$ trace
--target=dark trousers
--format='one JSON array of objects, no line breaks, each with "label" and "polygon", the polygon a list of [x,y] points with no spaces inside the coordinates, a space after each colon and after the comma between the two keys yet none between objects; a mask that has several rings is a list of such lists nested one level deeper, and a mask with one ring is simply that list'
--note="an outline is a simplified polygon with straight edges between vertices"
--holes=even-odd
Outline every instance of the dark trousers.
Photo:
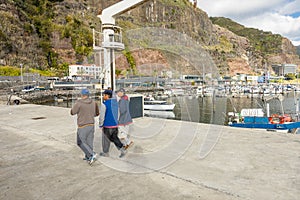
[{"label": "dark trousers", "polygon": [[123,145],[118,137],[118,128],[107,128],[103,127],[103,136],[102,138],[103,152],[106,153],[109,151],[110,143],[111,142],[113,142],[118,149],[120,149],[124,146]]}]

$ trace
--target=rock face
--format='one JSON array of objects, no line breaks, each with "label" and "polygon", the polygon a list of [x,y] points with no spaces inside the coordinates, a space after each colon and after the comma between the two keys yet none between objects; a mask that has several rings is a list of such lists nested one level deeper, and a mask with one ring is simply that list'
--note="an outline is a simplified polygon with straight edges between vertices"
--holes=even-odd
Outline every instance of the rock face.
[{"label": "rock face", "polygon": [[224,28],[214,24],[214,31],[218,38],[219,43],[216,45],[215,49],[211,49],[211,53],[218,64],[219,68],[223,73],[221,74],[232,75],[238,73],[249,73],[253,72],[253,68],[252,70],[250,66],[256,61],[248,57],[250,49],[250,43],[248,39],[244,37],[241,37]]},{"label": "rock face", "polygon": [[298,54],[297,56],[297,50],[295,46],[291,43],[291,41],[285,38],[284,37],[282,41],[281,52],[277,54],[273,54],[268,57],[268,58],[271,63],[278,64],[287,63],[291,63],[295,64],[300,65],[299,56]]},{"label": "rock face", "polygon": [[[10,1],[0,0],[0,28],[0,63],[15,66],[23,63],[31,67],[38,66],[43,69],[49,68],[53,63],[60,64],[64,63],[73,64],[77,62],[93,62],[88,55],[91,47],[91,27],[100,28],[100,21],[96,16],[105,8],[120,0],[108,0],[97,2],[93,0],[81,0],[51,1],[52,5],[45,14],[51,16],[51,23],[47,22],[43,17],[40,21],[46,31],[45,24],[49,23],[47,37],[41,36],[39,24],[30,17],[29,3],[21,1]],[[200,9],[196,8],[187,0],[176,1],[172,0],[149,0],[143,4],[117,17],[117,24],[123,28],[126,44],[126,31],[143,27],[158,27],[164,29],[170,29],[182,33],[183,37],[188,36],[211,56],[220,75],[232,75],[236,73],[255,73],[264,68],[265,62],[270,70],[271,64],[292,63],[300,65],[300,61],[295,48],[288,39],[283,38],[281,47],[274,54],[266,54],[254,49],[248,38],[239,36],[225,28],[213,24],[206,13]],[[175,73],[201,73],[202,71],[189,61],[179,56],[164,52],[159,49],[148,49],[146,42],[143,48],[130,50],[131,58],[134,59],[135,67],[129,65],[128,58],[125,53],[118,56],[116,66],[119,70],[128,72],[130,68],[138,74],[145,75],[153,75],[153,70],[145,70],[146,65],[156,63],[159,68],[154,70],[166,71],[171,70]],[[79,31],[79,27],[85,27],[85,32]],[[45,38],[49,39],[50,43],[45,43]]]},{"label": "rock face", "polygon": [[[249,73],[247,74],[263,73],[267,64],[267,69],[271,71],[271,64],[293,63],[299,65],[300,65],[299,57],[296,53],[296,49],[288,39],[282,38],[281,47],[276,50],[277,53],[270,54],[258,51],[252,46],[249,39],[235,34],[227,29],[214,24],[213,25],[206,13],[199,9],[195,9],[187,3],[183,10],[181,10],[179,5],[166,4],[165,1],[157,1],[159,0],[146,3],[139,7],[119,17],[120,20],[125,20],[129,21],[133,24],[140,26],[152,26],[172,29],[185,34],[193,38],[194,42],[197,43],[207,50],[212,57],[221,75],[233,75],[237,73]],[[187,60],[186,63],[179,62],[184,70],[189,64]],[[176,69],[180,68],[177,64]]]},{"label": "rock face", "polygon": [[0,25],[1,29],[0,30],[0,59],[4,60],[5,64],[19,66],[18,60],[25,60],[30,59],[34,61],[38,60],[42,55],[42,51],[37,48],[39,39],[38,40],[37,34],[29,34],[24,28],[23,23],[26,19],[26,16],[16,8],[16,6],[5,1],[0,1],[0,18],[1,16]]}]

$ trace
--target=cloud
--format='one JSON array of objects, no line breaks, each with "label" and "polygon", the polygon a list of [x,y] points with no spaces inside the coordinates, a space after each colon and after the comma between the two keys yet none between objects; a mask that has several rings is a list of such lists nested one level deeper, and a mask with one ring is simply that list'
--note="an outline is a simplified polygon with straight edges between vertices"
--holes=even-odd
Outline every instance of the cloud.
[{"label": "cloud", "polygon": [[227,17],[247,27],[251,27],[266,31],[270,31],[273,33],[279,34],[286,37],[292,41],[294,45],[300,45],[300,17],[298,13],[300,12],[300,0],[254,0],[250,1],[230,0],[198,0],[198,7],[208,13],[209,16],[222,17]]},{"label": "cloud", "polygon": [[[245,1],[235,0],[213,0],[215,1],[207,0],[199,0],[198,7],[203,10],[207,12],[209,16],[224,16],[234,18],[245,18],[253,16],[264,13],[271,10],[279,8],[280,6],[285,0],[271,0],[273,1],[267,0],[262,1],[260,0]],[[269,6],[272,5],[272,7]]]},{"label": "cloud", "polygon": [[300,17],[296,18],[293,18],[289,16],[284,16],[277,13],[265,13],[265,14],[244,19],[241,19],[241,23],[248,27],[252,27],[260,29],[266,31],[270,31],[274,33],[280,34],[288,38],[292,41],[296,41],[300,42]]},{"label": "cloud", "polygon": [[294,13],[296,13],[300,11],[300,0],[294,0],[296,1],[291,1],[289,2],[288,0],[286,4],[279,8],[278,13],[282,15],[290,15]]}]

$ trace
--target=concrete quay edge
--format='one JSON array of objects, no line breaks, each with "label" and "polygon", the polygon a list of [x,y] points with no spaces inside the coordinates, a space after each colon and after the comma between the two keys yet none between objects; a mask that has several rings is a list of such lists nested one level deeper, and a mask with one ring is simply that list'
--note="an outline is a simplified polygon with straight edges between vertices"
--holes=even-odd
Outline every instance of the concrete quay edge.
[{"label": "concrete quay edge", "polygon": [[[135,144],[129,151],[125,158],[118,158],[119,153],[112,144],[109,158],[99,157],[92,167],[82,160],[83,154],[76,144],[76,118],[69,115],[70,109],[29,104],[24,105],[0,105],[0,199],[131,199],[210,199],[214,200],[239,199],[297,199],[300,195],[300,135],[270,132],[264,130],[244,129],[213,125],[153,118],[141,118],[135,119],[130,131]],[[101,152],[101,130],[95,125],[95,139],[94,146],[97,153]]]}]

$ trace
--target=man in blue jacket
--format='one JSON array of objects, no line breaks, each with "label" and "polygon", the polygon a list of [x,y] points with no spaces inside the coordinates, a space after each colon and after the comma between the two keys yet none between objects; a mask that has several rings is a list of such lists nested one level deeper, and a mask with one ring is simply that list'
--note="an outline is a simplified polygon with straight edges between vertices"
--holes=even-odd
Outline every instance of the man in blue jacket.
[{"label": "man in blue jacket", "polygon": [[113,142],[117,148],[117,149],[121,151],[121,153],[119,157],[124,157],[127,152],[124,145],[122,143],[118,137],[118,104],[117,99],[113,98],[112,97],[112,90],[105,90],[103,94],[103,98],[104,102],[101,106],[100,111],[99,124],[100,128],[103,128],[102,144],[103,152],[100,153],[100,156],[108,156],[110,146],[110,142]]}]

